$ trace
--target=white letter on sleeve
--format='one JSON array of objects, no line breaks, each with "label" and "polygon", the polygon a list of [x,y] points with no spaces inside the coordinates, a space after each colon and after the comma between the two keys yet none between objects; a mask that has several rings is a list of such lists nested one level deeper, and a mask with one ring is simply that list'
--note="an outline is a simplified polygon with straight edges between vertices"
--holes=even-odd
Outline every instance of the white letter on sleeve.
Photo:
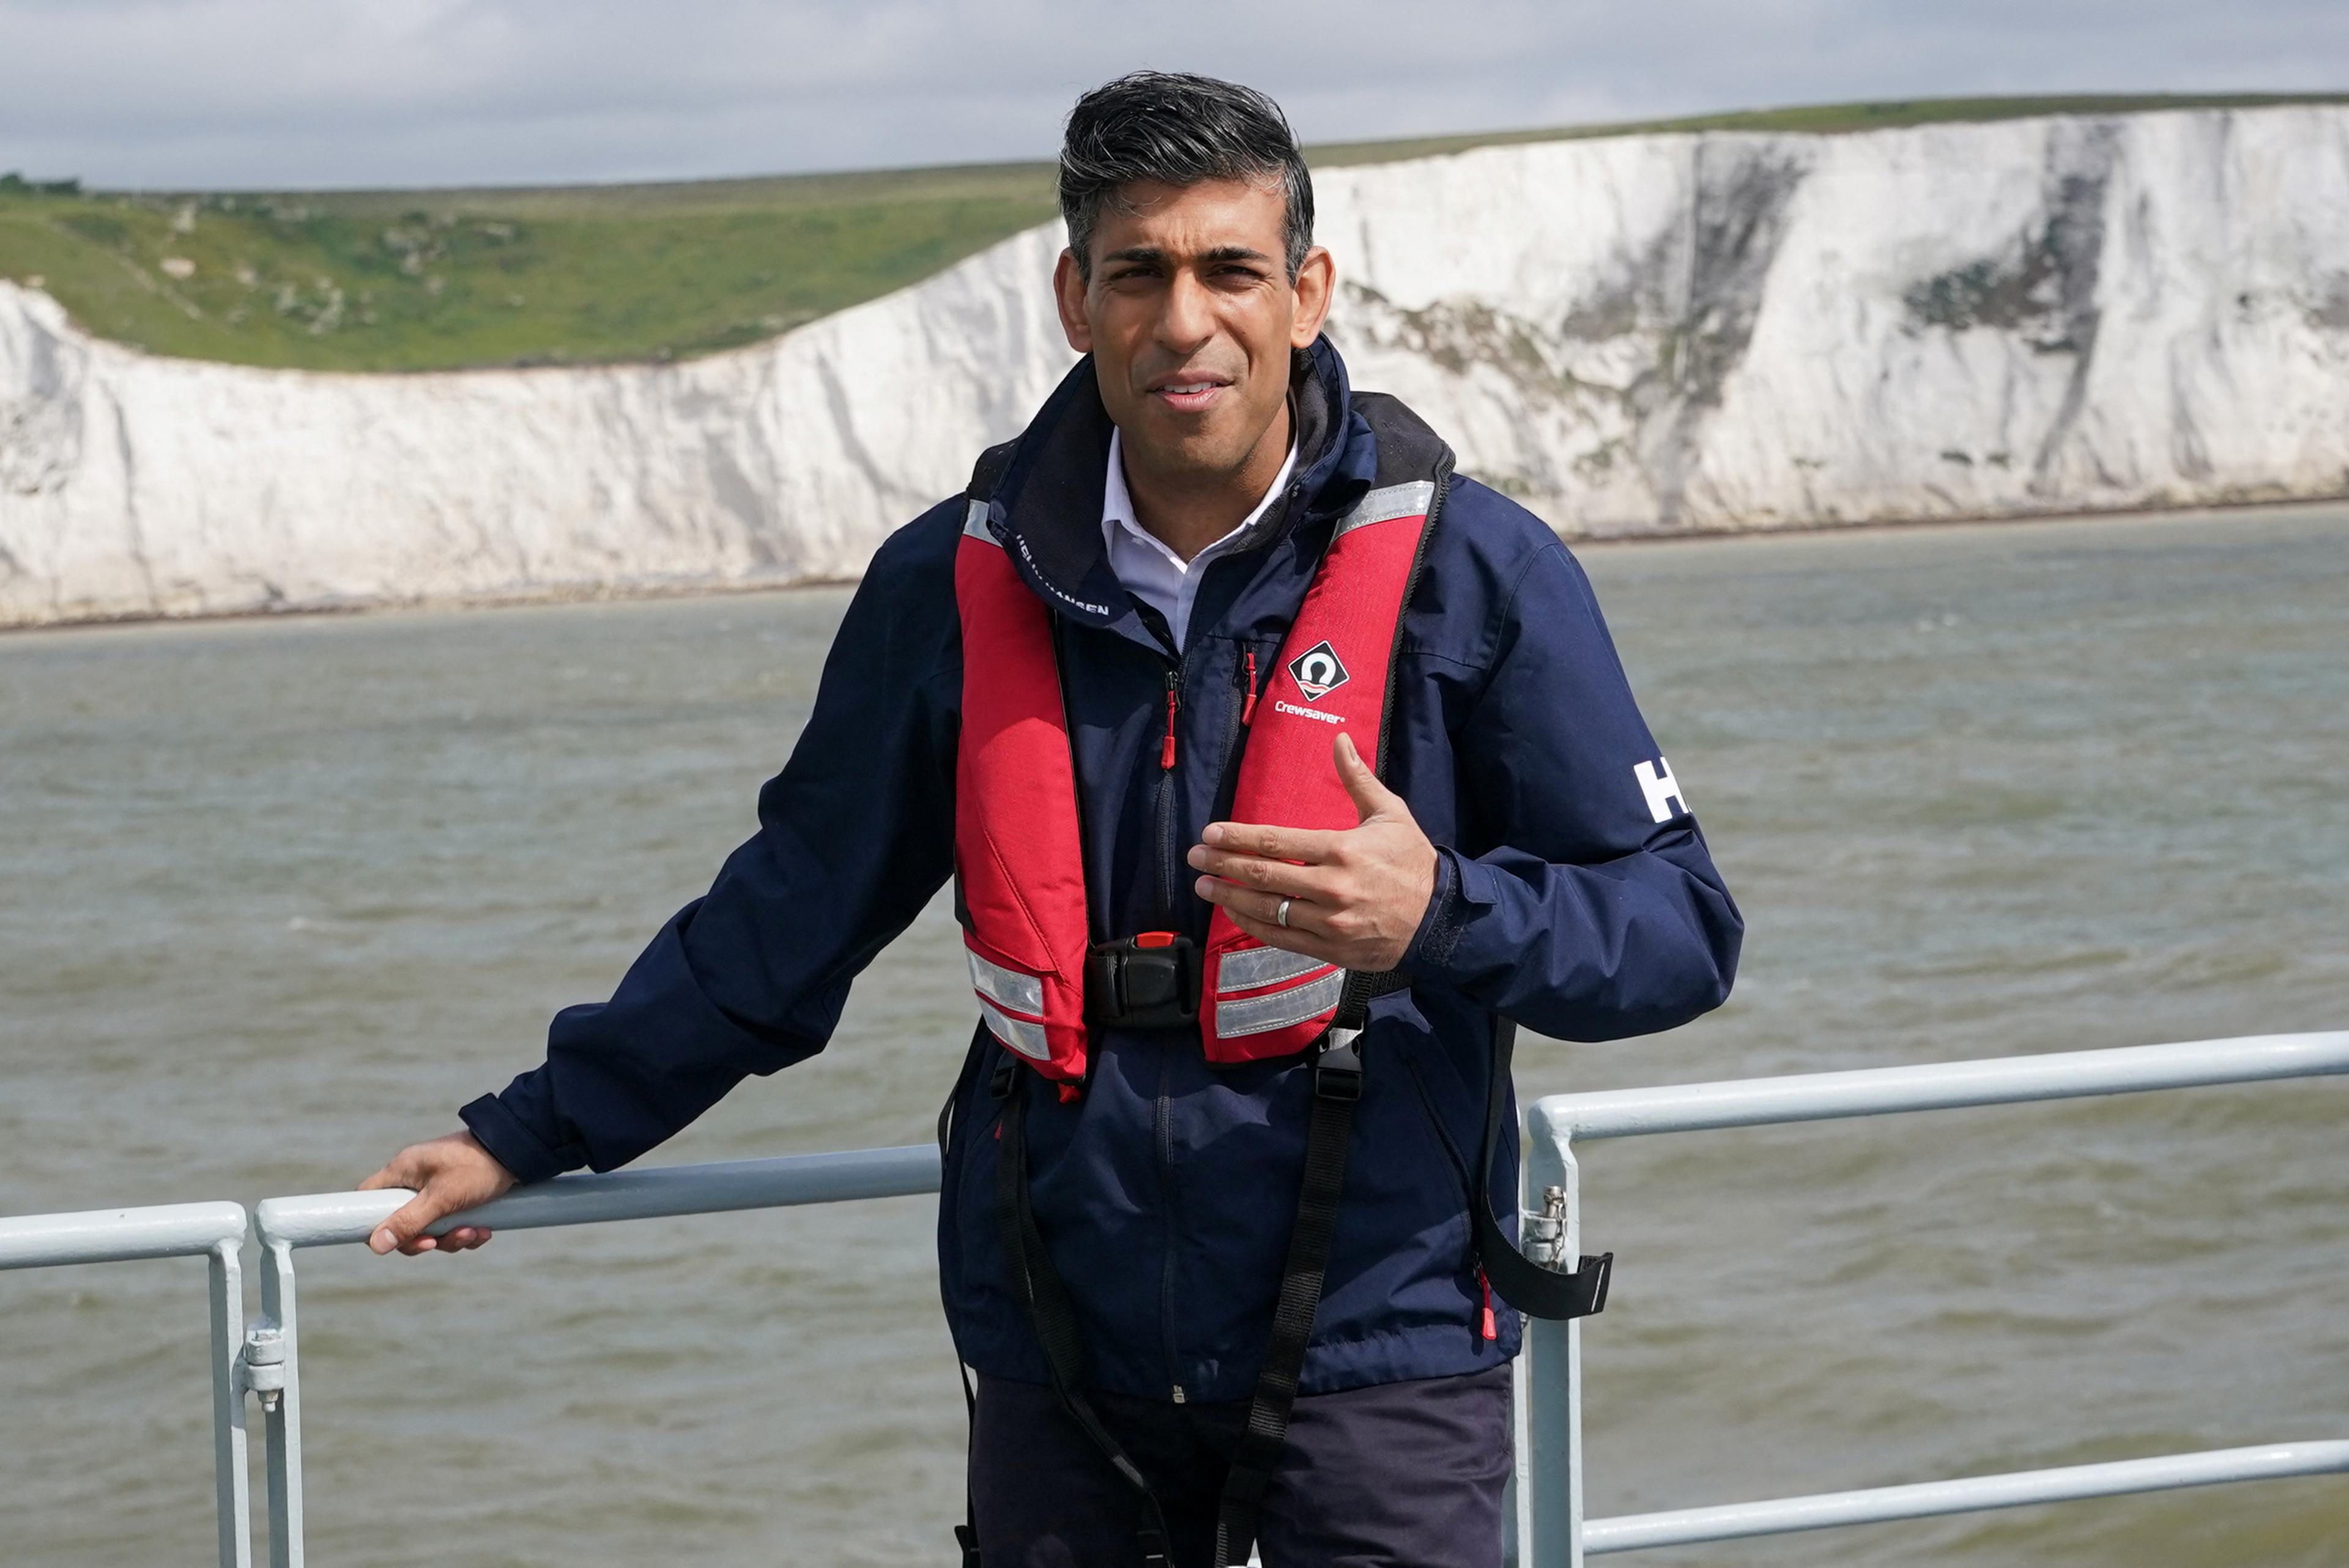
[{"label": "white letter on sleeve", "polygon": [[1689,809],[1666,760],[1661,757],[1653,763],[1644,761],[1635,764],[1634,772],[1654,822],[1661,824],[1671,821],[1675,815],[1687,814]]}]

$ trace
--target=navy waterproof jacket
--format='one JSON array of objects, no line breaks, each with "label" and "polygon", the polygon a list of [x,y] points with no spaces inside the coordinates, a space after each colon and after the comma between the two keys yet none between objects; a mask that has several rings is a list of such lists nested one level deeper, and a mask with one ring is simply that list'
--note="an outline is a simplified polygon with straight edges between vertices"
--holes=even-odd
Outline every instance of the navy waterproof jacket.
[{"label": "navy waterproof jacket", "polygon": [[[1498,1013],[1547,1036],[1590,1042],[1669,1029],[1720,1003],[1731,985],[1743,923],[1682,800],[1651,801],[1635,769],[1661,764],[1580,568],[1547,526],[1493,489],[1454,479],[1402,625],[1384,774],[1440,851],[1437,891],[1402,968],[1411,987],[1373,1002],[1344,1194],[1302,1386],[1309,1393],[1484,1369],[1515,1354],[1520,1324],[1505,1307],[1487,1342],[1468,1218]],[[953,576],[966,503],[955,497],[901,529],[877,553],[838,630],[812,713],[785,768],[760,794],[760,830],[655,938],[608,1002],[559,1013],[543,1065],[463,1108],[466,1125],[522,1182],[625,1164],[673,1136],[750,1074],[771,1074],[824,1048],[855,976],[951,876],[957,719],[965,666]],[[1095,940],[1171,929],[1204,942],[1209,913],[1183,857],[1230,802],[1243,739],[1244,653],[1268,671],[1337,519],[1370,487],[1377,440],[1326,339],[1298,357],[1292,392],[1299,460],[1259,545],[1206,566],[1181,656],[1108,568],[1100,524],[1109,428],[1088,359],[1069,375],[1000,467],[990,508],[1028,581],[1060,616]],[[1298,1199],[1310,1090],[1301,1058],[1212,1068],[1191,1033],[1100,1031],[1091,1085],[1068,1105],[1025,1071],[1035,1218],[1078,1313],[1092,1385],[1169,1400],[1240,1400],[1252,1393]],[[1047,1382],[1043,1355],[1008,1287],[994,1208],[997,1113],[987,1086],[1001,1048],[978,1028],[957,1087],[938,1227],[943,1300],[963,1360],[994,1376]],[[1496,1214],[1514,1212],[1515,1137],[1485,1178]],[[1159,766],[1170,678],[1180,693],[1177,766]]]}]

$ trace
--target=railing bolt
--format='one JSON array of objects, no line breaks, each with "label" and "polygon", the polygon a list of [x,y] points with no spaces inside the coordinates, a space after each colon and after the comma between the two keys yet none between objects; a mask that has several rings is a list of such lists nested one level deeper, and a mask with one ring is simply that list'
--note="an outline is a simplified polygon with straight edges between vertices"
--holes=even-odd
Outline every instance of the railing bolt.
[{"label": "railing bolt", "polygon": [[1563,1186],[1550,1185],[1544,1189],[1544,1209],[1538,1212],[1526,1211],[1523,1217],[1523,1230],[1526,1239],[1525,1248],[1528,1260],[1547,1267],[1557,1268],[1565,1236],[1567,1193]]},{"label": "railing bolt", "polygon": [[284,1334],[276,1328],[258,1327],[249,1332],[239,1365],[239,1374],[242,1386],[258,1396],[264,1412],[275,1413],[285,1381]]}]

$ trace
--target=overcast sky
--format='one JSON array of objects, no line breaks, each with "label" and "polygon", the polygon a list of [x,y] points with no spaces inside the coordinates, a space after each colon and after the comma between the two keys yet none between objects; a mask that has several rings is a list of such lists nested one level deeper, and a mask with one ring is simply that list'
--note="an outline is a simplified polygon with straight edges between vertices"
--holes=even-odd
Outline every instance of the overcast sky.
[{"label": "overcast sky", "polygon": [[1136,66],[1198,69],[1247,80],[1276,95],[1308,141],[1566,123],[1855,99],[2073,90],[2349,90],[2349,19],[2343,0],[1190,0],[1187,4],[1101,0],[0,0],[0,168],[110,186],[212,188],[429,185],[669,178],[1049,156],[1069,102],[1083,88]]}]

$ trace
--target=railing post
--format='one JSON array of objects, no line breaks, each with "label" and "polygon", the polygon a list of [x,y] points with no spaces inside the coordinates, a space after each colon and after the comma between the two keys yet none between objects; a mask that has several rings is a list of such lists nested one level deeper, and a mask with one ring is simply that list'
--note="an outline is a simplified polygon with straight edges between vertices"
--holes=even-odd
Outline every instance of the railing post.
[{"label": "railing post", "polygon": [[290,1244],[269,1239],[264,1231],[262,1261],[263,1323],[255,1334],[274,1333],[282,1354],[282,1386],[276,1390],[274,1404],[264,1399],[266,1466],[272,1568],[300,1568],[304,1562],[300,1409],[295,1270]]},{"label": "railing post", "polygon": [[[1583,1495],[1579,1319],[1559,1322],[1528,1318],[1519,1375],[1516,1513],[1519,1568],[1582,1568]],[[1559,1254],[1571,1264],[1580,1250],[1578,1171],[1568,1136],[1553,1129],[1537,1106],[1528,1120],[1523,1148],[1521,1208],[1538,1211],[1549,1188],[1562,1188],[1567,1203]]]},{"label": "railing post", "polygon": [[243,1306],[239,1241],[223,1240],[213,1244],[207,1254],[209,1282],[219,1560],[222,1568],[251,1568],[251,1521],[247,1431],[240,1375],[240,1358],[243,1344]]},{"label": "railing post", "polygon": [[1530,1345],[1524,1345],[1512,1365],[1512,1471],[1504,1488],[1503,1568],[1524,1568],[1529,1561],[1527,1543],[1529,1540],[1528,1511],[1529,1461],[1528,1418]]}]

